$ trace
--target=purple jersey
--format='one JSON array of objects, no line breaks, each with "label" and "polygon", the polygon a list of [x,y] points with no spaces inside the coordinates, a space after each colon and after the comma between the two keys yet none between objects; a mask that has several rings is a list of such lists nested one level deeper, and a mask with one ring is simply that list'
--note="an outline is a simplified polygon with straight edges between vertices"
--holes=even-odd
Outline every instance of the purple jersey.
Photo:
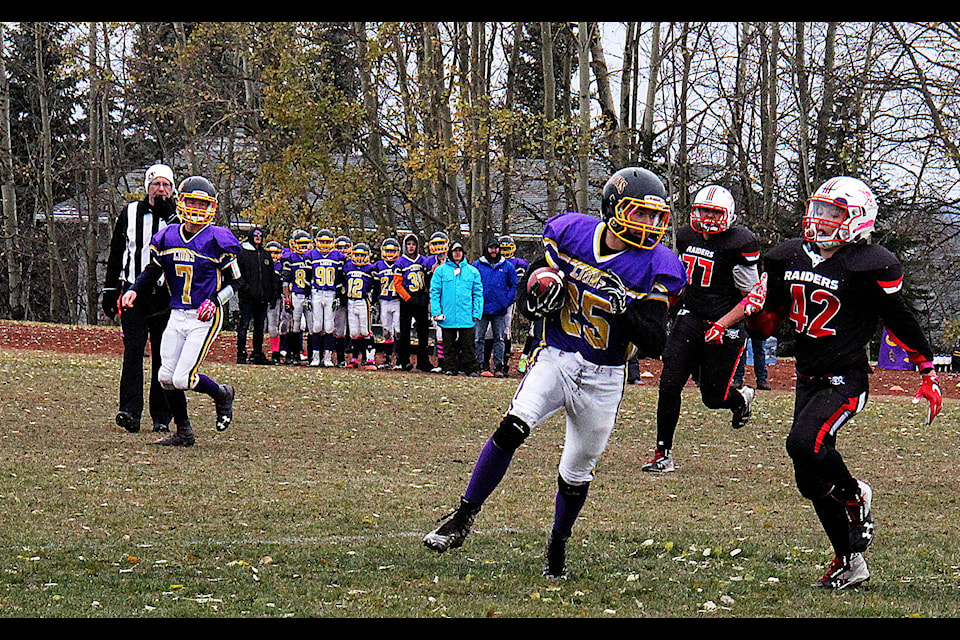
[{"label": "purple jersey", "polygon": [[315,248],[304,254],[304,259],[311,270],[311,281],[313,290],[335,290],[337,282],[337,272],[342,270],[347,257],[341,251],[334,249],[325,254]]},{"label": "purple jersey", "polygon": [[670,296],[679,294],[686,282],[686,273],[682,264],[669,248],[659,245],[650,251],[630,248],[617,253],[601,255],[602,238],[607,226],[597,218],[581,213],[568,213],[555,216],[547,221],[543,234],[547,262],[563,272],[568,295],[561,311],[546,318],[544,333],[546,344],[568,352],[577,352],[590,362],[599,365],[623,365],[632,349],[626,328],[626,316],[611,314],[609,299],[601,290],[605,273],[614,273],[622,280],[627,292],[628,302],[639,299],[661,299],[666,303]]},{"label": "purple jersey", "polygon": [[311,270],[308,263],[305,261],[304,256],[292,250],[290,250],[281,257],[282,266],[281,271],[281,281],[285,283],[289,284],[291,292],[299,294],[309,294],[310,290],[310,282]]},{"label": "purple jersey", "polygon": [[412,259],[406,255],[402,255],[395,263],[395,267],[403,276],[403,287],[411,294],[428,293],[427,284],[427,278],[430,271],[427,257],[419,255]]},{"label": "purple jersey", "polygon": [[379,278],[380,287],[379,300],[393,300],[398,298],[393,281],[394,274],[396,273],[396,261],[391,263],[381,259],[373,264],[373,270],[375,277]]},{"label": "purple jersey", "polygon": [[161,268],[171,293],[170,307],[176,309],[196,309],[206,300],[215,298],[222,285],[222,272],[234,267],[241,249],[239,241],[227,228],[211,225],[205,226],[190,238],[186,238],[186,231],[182,223],[170,225],[156,234],[151,241],[152,262]]},{"label": "purple jersey", "polygon": [[376,277],[374,266],[370,264],[359,266],[348,260],[344,265],[343,269],[346,279],[346,296],[348,300],[359,300],[367,297],[373,285],[374,279]]},{"label": "purple jersey", "polygon": [[514,266],[518,278],[518,282],[523,282],[527,271],[529,267],[529,263],[525,260],[517,256],[514,256],[506,260]]}]

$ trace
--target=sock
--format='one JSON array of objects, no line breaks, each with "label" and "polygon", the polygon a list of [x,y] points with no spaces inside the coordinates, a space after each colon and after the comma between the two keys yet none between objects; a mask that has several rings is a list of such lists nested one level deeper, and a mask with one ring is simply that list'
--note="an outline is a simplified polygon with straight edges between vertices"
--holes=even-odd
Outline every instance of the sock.
[{"label": "sock", "polygon": [[555,500],[555,509],[553,531],[558,535],[562,537],[569,537],[572,532],[572,528],[585,502],[587,495],[586,488],[582,491],[575,494],[564,493],[558,490]]},{"label": "sock", "polygon": [[208,395],[213,398],[219,397],[220,389],[220,385],[207,375],[203,374],[199,374],[197,383],[193,390]]},{"label": "sock", "polygon": [[481,452],[472,474],[464,495],[465,500],[478,504],[482,504],[498,485],[504,476],[512,459],[513,454],[500,449],[490,437]]}]

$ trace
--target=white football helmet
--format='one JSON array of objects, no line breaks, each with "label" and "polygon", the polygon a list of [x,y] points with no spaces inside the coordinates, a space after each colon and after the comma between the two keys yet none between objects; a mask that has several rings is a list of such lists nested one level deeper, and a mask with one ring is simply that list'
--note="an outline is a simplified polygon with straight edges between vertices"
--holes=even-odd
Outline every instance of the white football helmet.
[{"label": "white football helmet", "polygon": [[878,206],[871,190],[866,184],[855,178],[842,176],[830,179],[820,186],[808,200],[805,214],[802,223],[804,239],[822,248],[832,248],[848,243],[853,243],[866,238],[872,233],[878,212]]},{"label": "white football helmet", "polygon": [[720,185],[709,185],[698,192],[692,205],[690,220],[691,227],[698,232],[708,234],[720,233],[730,228],[736,220],[736,207],[734,199],[730,191]]}]

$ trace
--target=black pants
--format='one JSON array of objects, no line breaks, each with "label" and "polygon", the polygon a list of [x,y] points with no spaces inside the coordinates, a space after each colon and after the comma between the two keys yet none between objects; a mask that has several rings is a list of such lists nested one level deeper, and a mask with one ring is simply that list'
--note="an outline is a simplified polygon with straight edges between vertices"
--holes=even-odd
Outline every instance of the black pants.
[{"label": "black pants", "polygon": [[793,422],[785,444],[792,461],[798,491],[810,501],[838,557],[850,553],[847,519],[843,503],[858,494],[858,485],[836,448],[837,433],[844,424],[863,408],[868,396],[869,382],[867,372],[848,372],[842,375],[810,379],[798,374]]},{"label": "black pants", "polygon": [[743,355],[746,333],[742,323],[730,328],[737,331],[736,336],[725,335],[722,344],[708,344],[703,340],[710,322],[688,313],[677,317],[666,343],[663,354],[663,366],[660,378],[657,419],[657,446],[666,449],[672,448],[680,412],[682,391],[691,375],[696,374],[703,403],[707,408],[714,409],[726,408],[736,411],[744,407],[743,396],[730,385],[739,360]]},{"label": "black pants", "polygon": [[399,335],[397,339],[397,364],[402,365],[409,365],[411,353],[411,325],[415,320],[418,341],[417,352],[417,368],[421,371],[430,371],[431,367],[428,350],[430,324],[428,304],[411,301],[407,302],[401,301],[399,312]]},{"label": "black pants", "polygon": [[264,330],[269,303],[263,302],[239,301],[239,322],[237,330],[237,354],[246,354],[246,349],[248,325],[253,322],[251,353],[263,355],[263,346]]},{"label": "black pants", "polygon": [[476,359],[475,338],[475,330],[473,326],[466,328],[442,328],[443,351],[445,372],[463,373],[468,374],[479,371],[479,364]]},{"label": "black pants", "polygon": [[172,416],[163,391],[158,380],[158,372],[161,364],[160,353],[161,338],[169,317],[169,309],[165,301],[159,301],[153,296],[144,293],[132,308],[124,309],[120,317],[124,348],[119,394],[119,411],[127,412],[137,420],[141,419],[144,407],[144,380],[143,361],[148,340],[151,348],[151,375],[149,389],[149,413],[153,423],[169,424]]}]

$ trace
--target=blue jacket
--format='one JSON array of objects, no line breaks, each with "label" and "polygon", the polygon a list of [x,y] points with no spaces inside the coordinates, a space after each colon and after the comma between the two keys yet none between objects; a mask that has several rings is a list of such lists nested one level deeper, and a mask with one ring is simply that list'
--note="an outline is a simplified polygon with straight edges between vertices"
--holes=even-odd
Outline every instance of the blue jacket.
[{"label": "blue jacket", "polygon": [[432,277],[430,287],[431,316],[444,316],[443,320],[436,322],[442,328],[473,328],[483,313],[484,295],[479,271],[465,260],[457,266],[452,259],[448,259],[436,269]]},{"label": "blue jacket", "polygon": [[484,300],[483,313],[491,315],[501,315],[506,313],[508,308],[514,301],[518,279],[516,270],[509,260],[501,259],[495,263],[491,264],[485,255],[473,263],[480,273],[483,286]]}]

